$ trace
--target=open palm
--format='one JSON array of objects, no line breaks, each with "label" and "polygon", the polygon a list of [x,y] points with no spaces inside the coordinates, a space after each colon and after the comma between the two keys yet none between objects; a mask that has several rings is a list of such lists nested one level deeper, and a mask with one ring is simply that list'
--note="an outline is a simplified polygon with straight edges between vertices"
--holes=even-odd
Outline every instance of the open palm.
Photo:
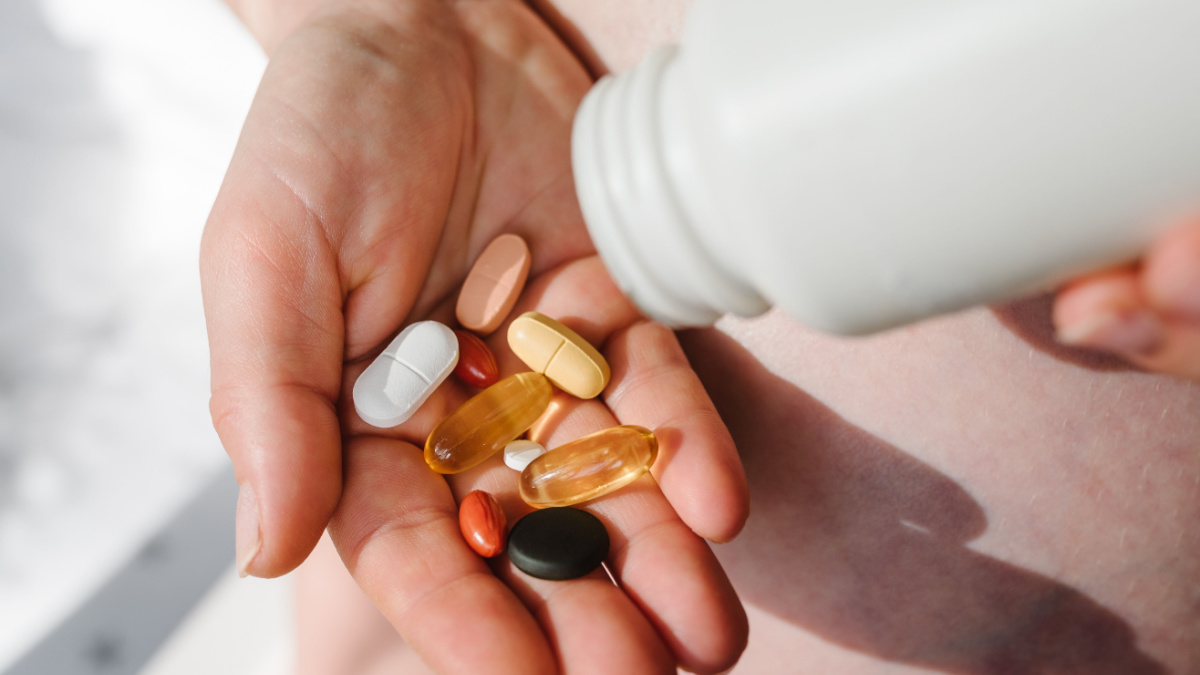
[{"label": "open palm", "polygon": [[[475,0],[451,4],[428,0],[381,3],[357,2],[315,16],[276,48],[204,234],[202,275],[212,357],[212,417],[243,487],[238,510],[239,565],[256,576],[282,575],[304,560],[326,526],[357,582],[429,664],[443,672],[672,672],[676,664],[699,671],[728,668],[745,642],[745,618],[731,588],[701,537],[724,541],[736,534],[746,515],[746,489],[733,444],[670,331],[640,318],[595,258],[577,209],[569,163],[569,120],[591,81],[579,63],[535,14],[517,0]],[[512,518],[526,508],[516,496],[516,476],[496,458],[449,480],[428,470],[418,448],[433,425],[474,392],[459,382],[448,383],[405,426],[384,432],[359,422],[347,395],[356,376],[403,325],[425,317],[448,320],[458,285],[478,252],[501,231],[524,235],[533,253],[532,279],[516,311],[536,309],[564,321],[605,351],[614,372],[602,401],[574,402],[552,438],[554,444],[615,423],[639,424],[659,430],[662,447],[654,476],[588,506],[608,524],[614,547],[608,562],[621,587],[599,573],[574,582],[542,582],[517,573],[503,557],[489,565],[472,553],[457,531],[456,498],[477,487],[497,494]],[[503,328],[489,340],[505,374],[523,369],[503,344]]]}]

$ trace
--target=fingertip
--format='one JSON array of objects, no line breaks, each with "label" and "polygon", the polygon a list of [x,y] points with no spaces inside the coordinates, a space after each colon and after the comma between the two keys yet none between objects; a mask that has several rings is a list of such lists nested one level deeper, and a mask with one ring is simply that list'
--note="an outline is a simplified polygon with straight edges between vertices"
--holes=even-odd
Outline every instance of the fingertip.
[{"label": "fingertip", "polygon": [[1155,243],[1145,257],[1142,279],[1142,288],[1149,303],[1156,309],[1170,316],[1191,321],[1200,321],[1200,219],[1167,232]]},{"label": "fingertip", "polygon": [[[1194,264],[1200,267],[1200,254],[1194,261],[1191,257],[1200,245],[1200,228],[1190,227],[1170,232],[1149,254],[1141,270],[1129,267],[1106,271],[1075,281],[1060,291],[1056,299],[1053,314],[1058,340],[1065,345],[1104,350],[1120,354],[1139,366],[1151,371],[1200,381],[1200,326],[1186,317],[1188,300],[1167,300],[1185,285],[1179,280],[1191,272],[1179,270]],[[1176,277],[1165,281],[1171,274],[1171,268],[1177,271]],[[1162,290],[1175,283],[1175,291]]]},{"label": "fingertip", "polygon": [[1063,288],[1056,297],[1053,312],[1057,341],[1067,346],[1096,349],[1133,357],[1149,355],[1161,348],[1166,336],[1162,320],[1146,301],[1140,289],[1138,271],[1131,266],[1094,274],[1074,282]]},{"label": "fingertip", "polygon": [[748,619],[739,598],[708,545],[685,527],[675,524],[658,526],[624,548],[613,562],[626,591],[649,618],[672,651],[682,669],[698,673],[718,673],[730,669],[735,664],[746,647],[749,631]]},{"label": "fingertip", "polygon": [[609,344],[614,370],[606,400],[623,422],[641,424],[654,430],[659,439],[659,456],[652,471],[662,490],[683,521],[701,537],[715,541],[729,541],[740,531],[749,513],[749,492],[744,470],[733,439],[687,359],[674,332],[660,323],[640,321],[614,335]]},{"label": "fingertip", "polygon": [[1053,308],[1053,322],[1060,332],[1065,328],[1099,314],[1121,312],[1144,307],[1145,303],[1139,290],[1136,270],[1130,266],[1090,274],[1073,281],[1061,288],[1056,295]]},{"label": "fingertip", "polygon": [[[718,543],[728,542],[740,533],[749,515],[750,504],[748,483],[734,443],[721,419],[713,412],[710,419],[690,419],[686,432],[676,426],[655,429],[660,445],[660,460],[651,472],[684,523],[702,538]],[[679,452],[688,452],[706,458],[706,461],[673,461]],[[692,417],[703,418],[708,416],[698,414]]]},{"label": "fingertip", "polygon": [[240,486],[235,531],[238,572],[243,576],[276,577],[291,571],[305,559],[317,543],[341,495],[340,441],[336,416],[330,404],[317,394],[294,388],[280,388],[274,391],[237,394],[225,391],[214,394],[212,405],[215,427],[234,464]]}]

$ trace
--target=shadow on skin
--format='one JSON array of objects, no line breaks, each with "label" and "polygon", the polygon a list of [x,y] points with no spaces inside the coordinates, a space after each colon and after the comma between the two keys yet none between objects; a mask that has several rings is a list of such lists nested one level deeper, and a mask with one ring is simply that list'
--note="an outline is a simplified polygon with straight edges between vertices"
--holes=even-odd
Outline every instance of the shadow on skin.
[{"label": "shadow on skin", "polygon": [[1118,616],[1067,585],[968,549],[964,544],[987,529],[983,509],[955,482],[895,447],[863,431],[788,382],[770,373],[745,349],[717,330],[681,334],[683,344],[737,441],[751,486],[751,517],[739,539],[717,551],[742,598],[835,644],[880,658],[952,673],[991,675],[1039,673],[1106,675],[1157,675],[1166,671],[1137,648],[1131,627]]},{"label": "shadow on skin", "polygon": [[1129,371],[1144,372],[1139,367],[1117,356],[1103,352],[1066,346],[1058,342],[1055,337],[1056,332],[1052,320],[1053,292],[1019,300],[993,307],[992,311],[1003,326],[1034,348],[1058,360],[1096,371]]}]

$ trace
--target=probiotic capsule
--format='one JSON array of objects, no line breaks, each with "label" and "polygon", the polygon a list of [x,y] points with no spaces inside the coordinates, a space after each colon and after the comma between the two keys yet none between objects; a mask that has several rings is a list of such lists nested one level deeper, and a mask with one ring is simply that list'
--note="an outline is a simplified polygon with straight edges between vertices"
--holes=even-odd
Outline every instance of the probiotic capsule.
[{"label": "probiotic capsule", "polygon": [[365,422],[380,428],[394,427],[409,419],[433,392],[453,371],[458,359],[458,342],[451,328],[434,321],[423,321],[411,325],[402,331],[359,377],[355,383],[352,396],[356,411]]}]

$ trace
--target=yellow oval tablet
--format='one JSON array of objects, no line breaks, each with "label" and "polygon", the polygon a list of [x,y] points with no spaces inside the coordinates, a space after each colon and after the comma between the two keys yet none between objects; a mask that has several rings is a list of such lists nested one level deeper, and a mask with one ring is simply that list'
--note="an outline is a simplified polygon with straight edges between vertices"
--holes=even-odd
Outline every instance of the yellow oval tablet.
[{"label": "yellow oval tablet", "polygon": [[508,329],[508,341],[511,349],[531,370],[542,373],[554,384],[566,392],[583,399],[593,398],[602,392],[609,380],[610,368],[603,356],[590,344],[573,331],[557,321],[537,312],[527,312],[513,321]]}]

